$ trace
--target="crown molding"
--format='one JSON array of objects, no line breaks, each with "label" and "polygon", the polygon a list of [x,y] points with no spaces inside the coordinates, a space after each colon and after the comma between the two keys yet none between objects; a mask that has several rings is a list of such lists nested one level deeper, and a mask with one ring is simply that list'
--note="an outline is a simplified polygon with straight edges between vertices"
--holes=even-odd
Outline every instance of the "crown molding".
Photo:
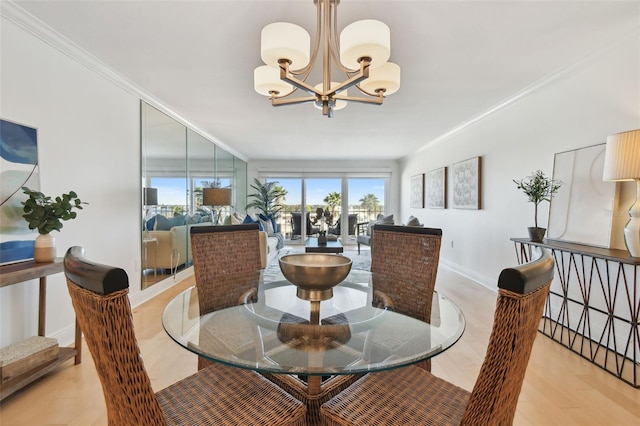
[{"label": "crown molding", "polygon": [[85,50],[19,6],[11,0],[0,0],[0,17],[13,23],[38,39],[59,51],[73,60],[101,76],[132,95],[155,107],[172,118],[190,128],[242,160],[248,161],[246,157],[200,128],[179,114],[171,110],[164,102],[153,96],[102,61]]},{"label": "crown molding", "polygon": [[637,39],[640,35],[640,26],[639,26],[607,44],[584,55],[577,60],[546,75],[495,105],[484,112],[465,121],[456,126],[447,132],[421,146],[416,152],[422,152],[445,140],[493,114],[507,107],[525,97],[560,79],[591,62],[602,55],[608,52],[615,46],[633,38]]}]

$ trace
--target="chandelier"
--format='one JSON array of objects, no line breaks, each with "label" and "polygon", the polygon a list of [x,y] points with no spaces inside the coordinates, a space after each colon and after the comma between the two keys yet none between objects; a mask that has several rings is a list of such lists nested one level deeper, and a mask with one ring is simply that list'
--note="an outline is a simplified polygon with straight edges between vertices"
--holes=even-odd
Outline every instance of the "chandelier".
[{"label": "chandelier", "polygon": [[[317,26],[313,46],[306,30],[295,24],[280,22],[270,24],[263,28],[261,35],[261,57],[265,65],[254,69],[254,88],[260,94],[270,97],[273,106],[312,103],[331,119],[335,110],[343,109],[349,102],[356,102],[382,105],[385,96],[396,92],[400,85],[400,66],[388,61],[390,54],[390,31],[388,25],[376,20],[363,20],[350,23],[337,37],[337,7],[340,0],[313,0],[317,8]],[[313,86],[306,82],[322,49],[322,82]],[[331,79],[332,63],[346,75],[346,80],[340,83]],[[348,96],[347,89],[354,86],[360,92],[358,97]],[[290,97],[298,88],[310,96]]]}]

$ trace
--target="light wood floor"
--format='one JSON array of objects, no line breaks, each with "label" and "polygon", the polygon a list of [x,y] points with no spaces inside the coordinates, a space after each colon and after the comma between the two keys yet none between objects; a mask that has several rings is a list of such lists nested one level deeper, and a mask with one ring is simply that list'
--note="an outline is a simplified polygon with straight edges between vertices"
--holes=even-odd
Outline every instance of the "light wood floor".
[{"label": "light wood floor", "polygon": [[[640,392],[540,334],[536,340],[518,405],[514,425],[640,425]],[[107,425],[107,419],[101,386],[96,376],[91,357],[85,346],[83,363],[75,367],[72,362],[3,401],[0,406],[0,424],[4,426],[17,425],[72,425],[76,426]],[[433,373],[471,390],[481,364],[489,336],[496,294],[442,267],[438,273],[437,290],[453,299],[463,309],[467,322],[467,327],[461,340],[451,349],[433,360]],[[170,340],[162,328],[160,317],[164,306],[175,294],[193,284],[192,278],[187,280],[134,310],[134,321],[143,359],[156,391],[196,371],[196,357]]]}]

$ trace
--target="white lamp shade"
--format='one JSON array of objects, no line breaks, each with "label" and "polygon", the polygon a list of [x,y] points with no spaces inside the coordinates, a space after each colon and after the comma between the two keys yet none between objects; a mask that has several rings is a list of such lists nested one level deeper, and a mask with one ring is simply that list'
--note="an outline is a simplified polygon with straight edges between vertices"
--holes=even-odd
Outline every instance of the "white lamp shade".
[{"label": "white lamp shade", "polygon": [[293,90],[293,86],[290,84],[280,79],[280,69],[268,65],[264,65],[256,68],[254,71],[254,88],[259,94],[271,97],[271,91],[277,92],[281,96],[290,92]]},{"label": "white lamp shade", "polygon": [[603,180],[631,180],[640,178],[640,129],[619,133],[612,135],[607,138],[604,163]]},{"label": "white lamp shade", "polygon": [[[336,100],[335,106],[334,107],[334,111],[342,109],[346,107],[348,103],[347,101],[341,100]],[[315,86],[315,87],[318,91],[322,92],[323,88],[323,84],[321,83]],[[331,82],[330,84],[330,88],[332,88],[336,87],[339,83],[337,82]],[[348,95],[348,90],[344,89],[346,90],[341,91],[340,93],[346,96]],[[314,103],[314,106],[318,109],[322,109],[322,107]]]},{"label": "white lamp shade", "polygon": [[286,59],[291,62],[290,69],[295,70],[301,69],[309,63],[310,55],[310,37],[307,31],[297,25],[289,23],[278,22],[267,25],[263,29],[261,35],[261,57],[265,64],[275,67],[279,67],[278,59]]},{"label": "white lamp shade", "polygon": [[369,70],[369,77],[361,82],[360,82],[359,86],[365,91],[374,95],[378,89],[385,89],[384,95],[386,96],[394,93],[400,88],[400,73],[401,75],[400,67],[394,63],[388,62],[379,67]]},{"label": "white lamp shade", "polygon": [[354,70],[360,67],[358,60],[363,57],[371,57],[371,63],[370,68],[378,67],[384,64],[390,58],[390,30],[388,26],[381,21],[373,20],[361,20],[353,23],[345,27],[341,33],[340,38],[340,59],[343,65],[348,68]]}]

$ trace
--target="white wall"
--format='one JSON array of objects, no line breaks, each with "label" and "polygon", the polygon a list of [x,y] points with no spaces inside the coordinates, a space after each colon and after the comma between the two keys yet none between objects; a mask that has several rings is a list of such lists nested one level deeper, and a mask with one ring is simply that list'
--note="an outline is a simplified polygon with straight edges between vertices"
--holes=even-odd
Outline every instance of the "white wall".
[{"label": "white wall", "polygon": [[[1,45],[0,116],[5,119],[37,128],[41,191],[48,195],[56,195],[73,190],[88,204],[75,220],[64,222],[61,232],[55,232],[58,256],[62,256],[71,245],[83,245],[87,256],[98,261],[123,267],[130,276],[130,290],[133,295],[140,291],[140,176],[139,99],[105,79],[3,17],[1,24]],[[0,289],[0,347],[37,334],[37,280]],[[46,334],[59,338],[60,343],[66,345],[72,341],[74,316],[63,273],[48,278]]]},{"label": "white wall", "polygon": [[[494,289],[501,268],[515,264],[515,251],[510,237],[527,237],[527,226],[533,226],[533,207],[512,181],[526,176],[539,169],[552,176],[554,153],[604,143],[608,134],[640,128],[640,37],[637,32],[555,76],[551,76],[517,101],[451,135],[448,139],[434,144],[402,161],[402,185],[401,216],[414,215],[429,226],[443,228],[441,259],[443,263]],[[411,176],[455,163],[476,156],[482,156],[482,210],[434,209],[415,209],[410,207],[409,190]],[[548,214],[548,203],[543,203],[539,216],[542,221],[541,226],[546,226]],[[447,201],[450,205],[452,191],[449,186]]]}]

